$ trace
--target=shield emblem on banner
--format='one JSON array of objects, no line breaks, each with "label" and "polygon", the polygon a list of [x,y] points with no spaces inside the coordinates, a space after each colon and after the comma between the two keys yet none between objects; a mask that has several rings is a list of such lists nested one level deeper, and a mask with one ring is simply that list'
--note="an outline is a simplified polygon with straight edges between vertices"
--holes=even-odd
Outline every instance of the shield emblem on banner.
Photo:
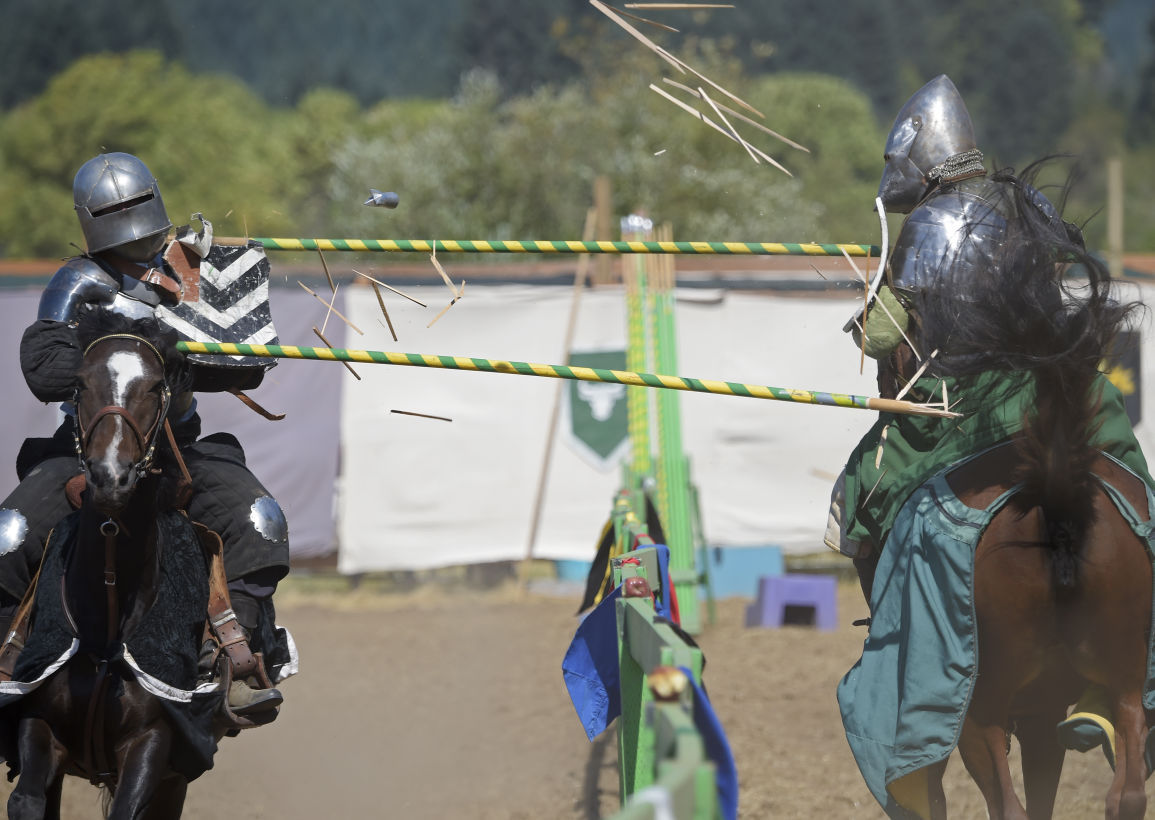
[{"label": "shield emblem on banner", "polygon": [[[569,445],[594,468],[604,472],[614,468],[624,457],[628,442],[628,417],[625,385],[590,381],[568,381],[565,404],[569,421],[564,428]],[[602,369],[625,370],[626,355],[624,350],[572,352],[569,362],[570,366]]]}]

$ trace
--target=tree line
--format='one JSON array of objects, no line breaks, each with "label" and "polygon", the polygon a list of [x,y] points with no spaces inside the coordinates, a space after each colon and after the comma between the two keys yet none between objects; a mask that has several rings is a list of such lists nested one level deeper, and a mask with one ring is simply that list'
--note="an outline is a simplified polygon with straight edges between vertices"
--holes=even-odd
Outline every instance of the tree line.
[{"label": "tree line", "polygon": [[[766,114],[765,124],[809,149],[806,153],[745,126],[746,137],[780,161],[792,175],[752,162],[745,151],[649,90],[672,71],[581,0],[397,0],[386,5],[336,0],[319,11],[305,3],[243,4],[204,0],[193,14],[169,0],[147,5],[111,0],[60,8],[60,0],[12,0],[22,24],[0,31],[0,70],[0,100],[0,187],[13,194],[0,214],[0,253],[10,257],[67,255],[79,236],[68,198],[75,168],[102,149],[136,152],[154,169],[175,222],[201,210],[224,234],[532,238],[577,237],[596,175],[612,177],[618,213],[640,208],[674,224],[679,237],[750,241],[877,241],[877,222],[870,209],[881,167],[882,142],[900,103],[924,82],[943,70],[958,83],[973,114],[981,146],[996,164],[1022,164],[1046,153],[1070,153],[1082,158],[1087,176],[1073,191],[1068,216],[1083,223],[1091,244],[1103,243],[1104,166],[1109,157],[1125,157],[1129,250],[1155,250],[1155,204],[1139,183],[1155,171],[1154,119],[1155,63],[1134,63],[1130,74],[1102,75],[1104,43],[1095,22],[1134,0],[1038,0],[1004,9],[991,1],[885,0],[866,5],[833,0],[761,0],[727,14],[698,12],[662,17],[680,33],[646,32]],[[369,187],[399,191],[403,204],[395,211],[364,208]]]}]

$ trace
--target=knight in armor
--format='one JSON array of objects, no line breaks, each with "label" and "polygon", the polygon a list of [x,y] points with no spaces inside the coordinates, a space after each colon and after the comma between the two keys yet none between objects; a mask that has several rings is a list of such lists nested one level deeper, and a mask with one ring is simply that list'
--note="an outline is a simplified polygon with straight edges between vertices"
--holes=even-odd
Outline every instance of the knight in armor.
[{"label": "knight in armor", "polygon": [[[1033,397],[1032,374],[1024,364],[1031,351],[1014,348],[1030,337],[1029,322],[1047,320],[1063,307],[1064,292],[1058,265],[1015,265],[1016,253],[1040,253],[1038,242],[1016,245],[1022,237],[1053,237],[1050,247],[1085,252],[1080,229],[1062,220],[1056,207],[1030,183],[1034,173],[988,172],[976,144],[971,118],[957,89],[946,75],[938,76],[913,95],[900,110],[887,140],[879,196],[886,210],[908,214],[890,252],[885,281],[871,305],[853,326],[855,343],[878,362],[879,394],[930,403],[947,401],[963,420],[883,413],[851,455],[834,488],[825,544],[854,560],[868,604],[879,554],[900,507],[918,486],[944,468],[1017,434]],[[1153,485],[1119,391],[1102,375],[1097,379],[1101,400],[1094,443]],[[1097,711],[1085,699],[1067,722],[1065,740],[1072,748],[1089,749],[1103,740],[1098,721],[1079,718]],[[1021,270],[1042,270],[1048,280],[1022,281]]]},{"label": "knight in armor", "polygon": [[[82,356],[75,334],[79,317],[90,311],[105,311],[131,318],[154,317],[161,308],[179,304],[183,287],[179,275],[165,258],[171,224],[155,178],[139,158],[125,153],[106,153],[87,161],[76,174],[73,189],[75,206],[88,251],[67,261],[52,277],[41,297],[37,319],[23,334],[20,351],[21,368],[31,392],[42,402],[62,402],[63,421],[51,439],[27,439],[18,458],[19,485],[0,506],[0,624],[4,629],[36,574],[48,533],[71,510],[64,485],[81,471],[74,444],[74,393]],[[190,518],[217,532],[222,538],[231,605],[254,653],[272,645],[274,624],[273,591],[289,569],[288,525],[279,505],[246,466],[244,452],[234,436],[222,432],[202,438],[194,391],[235,391],[255,388],[264,377],[263,367],[216,367],[190,359],[194,389],[173,398],[167,418],[192,480],[192,494],[186,508]],[[240,715],[274,710],[283,700],[277,688],[261,688],[252,680],[233,682],[228,695],[230,708]]]}]

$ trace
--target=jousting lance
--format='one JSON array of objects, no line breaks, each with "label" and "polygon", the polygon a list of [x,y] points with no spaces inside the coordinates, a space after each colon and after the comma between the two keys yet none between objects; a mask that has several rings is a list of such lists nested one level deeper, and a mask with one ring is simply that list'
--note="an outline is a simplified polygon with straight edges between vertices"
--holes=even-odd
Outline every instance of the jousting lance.
[{"label": "jousting lance", "polygon": [[242,245],[254,240],[268,250],[291,251],[406,252],[440,253],[643,254],[706,255],[777,255],[842,256],[844,251],[849,256],[878,258],[881,250],[876,246],[860,244],[780,243],[713,242],[699,241],[507,240],[470,240],[269,238],[255,237],[248,239],[233,237],[213,239],[217,245]]},{"label": "jousting lance", "polygon": [[902,400],[802,390],[627,371],[477,358],[316,347],[239,344],[179,341],[176,348],[186,353],[290,359],[305,359],[410,366],[555,378],[708,393],[816,405],[873,410],[898,414],[930,416],[944,418],[959,418],[961,414],[938,407]]}]

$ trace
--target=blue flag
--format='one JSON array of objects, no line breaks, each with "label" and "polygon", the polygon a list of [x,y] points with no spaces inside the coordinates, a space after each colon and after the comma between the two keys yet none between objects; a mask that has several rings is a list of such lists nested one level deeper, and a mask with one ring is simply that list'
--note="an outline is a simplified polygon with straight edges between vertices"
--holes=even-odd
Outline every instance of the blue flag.
[{"label": "blue flag", "polygon": [[621,712],[619,656],[615,603],[620,596],[620,586],[606,596],[581,622],[563,660],[562,669],[566,686],[579,719],[591,741],[604,730]]},{"label": "blue flag", "polygon": [[694,688],[694,711],[693,718],[695,726],[702,737],[706,754],[715,765],[716,773],[716,789],[724,820],[736,820],[738,807],[738,779],[734,759],[724,730],[712,707],[703,687],[695,681],[689,669],[681,667]]}]

